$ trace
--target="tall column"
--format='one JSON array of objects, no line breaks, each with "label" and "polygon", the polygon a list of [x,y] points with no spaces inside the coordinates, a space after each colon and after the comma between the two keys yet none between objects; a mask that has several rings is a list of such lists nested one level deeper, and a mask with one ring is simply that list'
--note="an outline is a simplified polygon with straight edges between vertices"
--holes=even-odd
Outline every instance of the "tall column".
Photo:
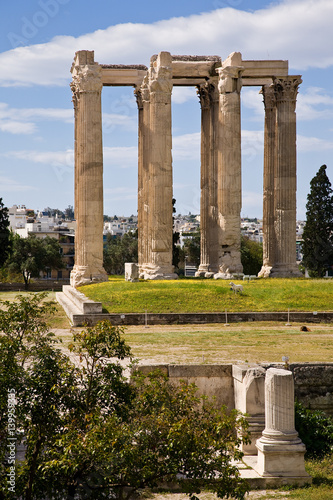
[{"label": "tall column", "polygon": [[242,62],[241,53],[234,53],[223,63],[222,68],[218,69],[219,75],[220,110],[220,121],[219,130],[220,138],[218,148],[218,213],[219,235],[219,273],[214,277],[228,279],[235,273],[242,273],[243,269],[241,262],[240,247],[240,236],[241,190],[241,122],[240,101]]},{"label": "tall column", "polygon": [[218,242],[217,238],[218,234],[217,225],[217,145],[216,145],[218,122],[219,100],[217,85],[207,83],[198,87],[198,92],[201,108],[201,189],[200,212],[201,251],[200,264],[196,276],[212,277],[218,270]]},{"label": "tall column", "polygon": [[275,261],[270,276],[279,277],[301,276],[296,263],[296,143],[296,98],[301,80],[300,76],[289,76],[283,79],[276,78],[273,83],[275,88],[276,104],[276,169],[274,183],[275,240]]},{"label": "tall column", "polygon": [[265,390],[265,428],[260,439],[257,440],[256,445],[258,452],[258,460],[256,470],[262,476],[304,478],[306,483],[309,478],[304,466],[304,459],[305,447],[298,435],[295,429],[294,404],[294,385],[292,372],[283,369],[271,368],[266,371]]},{"label": "tall column", "polygon": [[264,85],[261,91],[263,98],[265,110],[264,139],[264,163],[263,186],[263,266],[259,273],[260,277],[268,277],[272,268],[275,263],[275,249],[276,245],[274,219],[274,182],[276,166],[276,106],[275,89],[273,85]]},{"label": "tall column", "polygon": [[149,262],[142,267],[142,275],[147,279],[173,279],[177,278],[172,265],[172,240],[173,234],[172,223],[172,164],[171,105],[172,81],[172,61],[171,54],[167,52],[162,52],[157,56],[152,56],[148,77],[148,84],[150,95],[149,182],[149,229],[148,252]]},{"label": "tall column", "polygon": [[142,269],[151,259],[151,255],[148,254],[148,242],[150,238],[149,225],[149,160],[150,106],[149,90],[147,84],[147,76],[140,87],[135,89],[135,93],[137,100],[139,117],[138,136],[138,255],[139,273],[142,274]]},{"label": "tall column", "polygon": [[103,267],[103,158],[102,135],[101,98],[102,85],[101,74],[101,68],[98,63],[94,62],[94,51],[78,51],[71,69],[73,79],[71,84],[75,113],[75,211],[77,226],[75,240],[75,263],[70,280],[73,287],[94,282],[107,281],[108,277]]}]

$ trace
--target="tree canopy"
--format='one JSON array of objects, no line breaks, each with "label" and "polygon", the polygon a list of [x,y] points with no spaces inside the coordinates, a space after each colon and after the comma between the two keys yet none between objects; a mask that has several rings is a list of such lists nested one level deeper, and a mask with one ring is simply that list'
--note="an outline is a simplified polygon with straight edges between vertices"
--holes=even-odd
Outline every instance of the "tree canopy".
[{"label": "tree canopy", "polygon": [[138,262],[138,236],[137,231],[125,233],[122,237],[115,237],[110,234],[107,235],[107,238],[103,253],[103,262],[105,270],[109,274],[124,274],[124,266],[126,262]]},{"label": "tree canopy", "polygon": [[30,235],[26,238],[22,238],[18,235],[14,235],[12,243],[12,250],[5,264],[9,271],[20,273],[23,277],[26,286],[28,286],[31,277],[39,277],[41,271],[46,271],[49,269],[62,269],[64,265],[60,252],[60,246],[57,239],[47,236],[44,239],[38,238],[34,235]]},{"label": "tree canopy", "polygon": [[[243,455],[238,449],[240,430],[247,440],[246,421],[237,411],[228,414],[224,408],[215,408],[211,402],[197,395],[196,386],[183,383],[174,386],[161,372],[146,374],[132,367],[131,381],[125,377],[123,359],[130,360],[131,352],[123,338],[123,330],[105,321],[76,333],[69,347],[71,355],[59,347],[59,342],[49,330],[42,318],[52,311],[53,305],[46,302],[45,294],[32,294],[27,297],[19,296],[16,303],[6,301],[1,304],[0,313],[0,384],[0,498],[6,499],[22,497],[26,500],[49,498],[56,500],[71,499],[130,499],[140,490],[167,482],[178,484],[192,499],[203,487],[216,492],[219,497],[244,498],[247,488],[233,462]],[[11,465],[6,458],[9,437],[25,442],[26,450],[23,461],[16,464],[14,486],[7,480]],[[9,418],[13,418],[14,428],[8,426]]]},{"label": "tree canopy", "polygon": [[326,271],[333,265],[333,201],[331,184],[326,173],[326,165],[322,165],[310,183],[310,191],[307,197],[306,212],[306,222],[304,227],[302,248],[303,256],[303,264],[309,271],[310,276],[316,277],[320,277],[324,276]]}]

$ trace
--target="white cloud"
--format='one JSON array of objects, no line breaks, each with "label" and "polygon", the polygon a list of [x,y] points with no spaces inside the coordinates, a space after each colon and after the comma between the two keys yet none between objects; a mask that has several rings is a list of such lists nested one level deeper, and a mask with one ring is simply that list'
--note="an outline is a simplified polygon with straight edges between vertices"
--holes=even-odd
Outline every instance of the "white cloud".
[{"label": "white cloud", "polygon": [[25,184],[21,184],[19,183],[14,179],[8,177],[2,176],[0,173],[0,177],[1,191],[3,193],[11,193],[31,191],[37,190],[37,186],[30,186]]},{"label": "white cloud", "polygon": [[333,150],[333,141],[329,141],[315,137],[310,137],[299,135],[297,135],[297,146],[298,152],[311,152],[327,150]]},{"label": "white cloud", "polygon": [[3,156],[20,160],[29,161],[35,163],[42,164],[46,166],[61,167],[67,167],[72,169],[74,164],[74,151],[71,149],[64,151],[39,151],[31,150],[11,151],[3,154]]},{"label": "white cloud", "polygon": [[134,145],[130,147],[104,147],[104,164],[108,164],[113,166],[115,168],[128,168],[133,166],[137,167],[138,161],[138,149]]},{"label": "white cloud", "polygon": [[321,88],[315,87],[309,87],[303,93],[301,89],[297,99],[297,120],[333,119],[333,97],[327,94],[327,91]]},{"label": "white cloud", "polygon": [[38,121],[51,120],[59,120],[68,123],[73,123],[73,110],[69,109],[43,108],[17,108],[11,107],[6,103],[0,101],[0,131],[7,132],[14,134],[34,134],[37,130],[37,126],[32,120]]},{"label": "white cloud", "polygon": [[193,100],[198,101],[198,97],[196,93],[195,89],[187,87],[174,87],[172,93],[172,99],[173,103],[178,104],[182,104],[188,101],[189,101]]},{"label": "white cloud", "polygon": [[0,85],[64,85],[70,78],[70,67],[76,50],[95,50],[95,59],[101,63],[149,64],[150,55],[165,49],[175,54],[218,54],[225,58],[231,52],[240,50],[243,54],[244,59],[289,59],[291,68],[304,69],[311,67],[324,68],[333,65],[333,53],[331,49],[331,23],[333,16],[333,2],[329,0],[286,0],[277,5],[273,4],[266,8],[252,12],[248,12],[231,8],[221,8],[211,12],[159,21],[152,24],[120,24],[75,38],[70,36],[57,36],[48,43],[17,48],[0,54],[1,74]]},{"label": "white cloud", "polygon": [[191,134],[186,134],[174,137],[172,141],[173,147],[173,157],[174,161],[191,160],[199,160],[200,156],[200,141],[201,133],[193,133]]}]

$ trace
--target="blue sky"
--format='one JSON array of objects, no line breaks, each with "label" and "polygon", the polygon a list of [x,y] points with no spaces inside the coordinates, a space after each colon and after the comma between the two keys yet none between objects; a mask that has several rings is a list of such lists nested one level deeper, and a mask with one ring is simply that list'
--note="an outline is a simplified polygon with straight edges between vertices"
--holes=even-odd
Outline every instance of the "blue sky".
[{"label": "blue sky", "polygon": [[[333,46],[332,42],[333,0],[279,0],[272,2],[261,0],[193,0],[160,2],[99,0],[14,0],[0,4],[0,195],[6,205],[21,204],[41,210],[47,206],[63,209],[73,204],[74,195],[73,146],[73,114],[69,84],[71,79],[70,70],[75,50],[95,50],[95,60],[104,64],[149,64],[150,56],[162,50],[175,54],[218,55],[224,59],[233,51],[240,51],[244,59],[284,59],[289,61],[289,74],[301,74],[303,79],[297,101],[298,190],[297,194],[298,218],[305,219],[305,207],[310,181],[323,163],[327,164],[327,173],[333,185]],[[137,110],[132,88],[103,88],[104,198],[104,214],[137,214]],[[173,152],[174,192],[177,213],[199,213],[200,191],[200,108],[194,88],[175,88],[173,92]],[[259,87],[242,89],[242,165],[243,199],[242,216],[262,217],[263,135],[264,111]]]}]

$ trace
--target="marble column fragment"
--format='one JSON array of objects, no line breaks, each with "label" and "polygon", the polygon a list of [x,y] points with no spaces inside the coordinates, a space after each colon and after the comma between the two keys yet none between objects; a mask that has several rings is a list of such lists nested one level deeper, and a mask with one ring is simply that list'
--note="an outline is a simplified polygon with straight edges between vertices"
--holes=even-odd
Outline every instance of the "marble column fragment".
[{"label": "marble column fragment", "polygon": [[259,273],[259,277],[268,277],[272,268],[275,263],[275,250],[276,244],[274,218],[274,184],[276,164],[276,106],[275,89],[273,85],[264,85],[261,91],[263,98],[265,109],[264,142],[264,164],[263,187],[263,266]]},{"label": "marble column fragment", "polygon": [[218,238],[217,215],[217,146],[216,142],[218,137],[219,96],[216,84],[208,83],[198,86],[198,92],[201,108],[201,183],[200,216],[201,246],[200,266],[195,276],[212,277],[218,270]]},{"label": "marble column fragment", "polygon": [[266,371],[265,390],[265,428],[260,439],[257,440],[256,445],[258,452],[258,460],[256,470],[261,476],[280,477],[309,478],[305,470],[304,459],[305,447],[298,435],[295,429],[294,398],[294,385],[292,372],[284,369],[271,368]]},{"label": "marble column fragment", "polygon": [[73,100],[75,112],[75,213],[77,224],[75,243],[75,264],[71,274],[70,280],[72,287],[93,282],[107,281],[108,277],[103,267],[103,159],[102,132],[101,97],[102,86],[101,71],[100,65],[94,61],[94,51],[78,51],[71,69],[72,75],[71,87],[73,94]]},{"label": "marble column fragment", "polygon": [[243,269],[241,262],[240,247],[241,235],[240,231],[241,197],[241,121],[240,99],[242,64],[241,53],[233,53],[218,70],[219,76],[220,113],[218,155],[218,215],[219,237],[219,272],[213,277],[229,279],[234,274],[242,273]]},{"label": "marble column fragment", "polygon": [[172,200],[173,191],[172,180],[172,159],[171,110],[172,76],[172,58],[170,53],[162,52],[152,57],[148,77],[148,86],[150,97],[150,108],[149,123],[150,127],[149,142],[149,208],[148,223],[149,227],[148,244],[148,261],[141,269],[142,276],[147,279],[177,279],[172,263],[172,241],[173,237]]},{"label": "marble column fragment", "polygon": [[276,105],[276,165],[274,183],[274,204],[275,254],[274,263],[269,276],[278,277],[296,277],[301,275],[296,262],[296,192],[297,188],[296,177],[296,99],[299,85],[302,81],[300,76],[289,76],[285,78],[276,78],[273,83],[275,91]]}]

